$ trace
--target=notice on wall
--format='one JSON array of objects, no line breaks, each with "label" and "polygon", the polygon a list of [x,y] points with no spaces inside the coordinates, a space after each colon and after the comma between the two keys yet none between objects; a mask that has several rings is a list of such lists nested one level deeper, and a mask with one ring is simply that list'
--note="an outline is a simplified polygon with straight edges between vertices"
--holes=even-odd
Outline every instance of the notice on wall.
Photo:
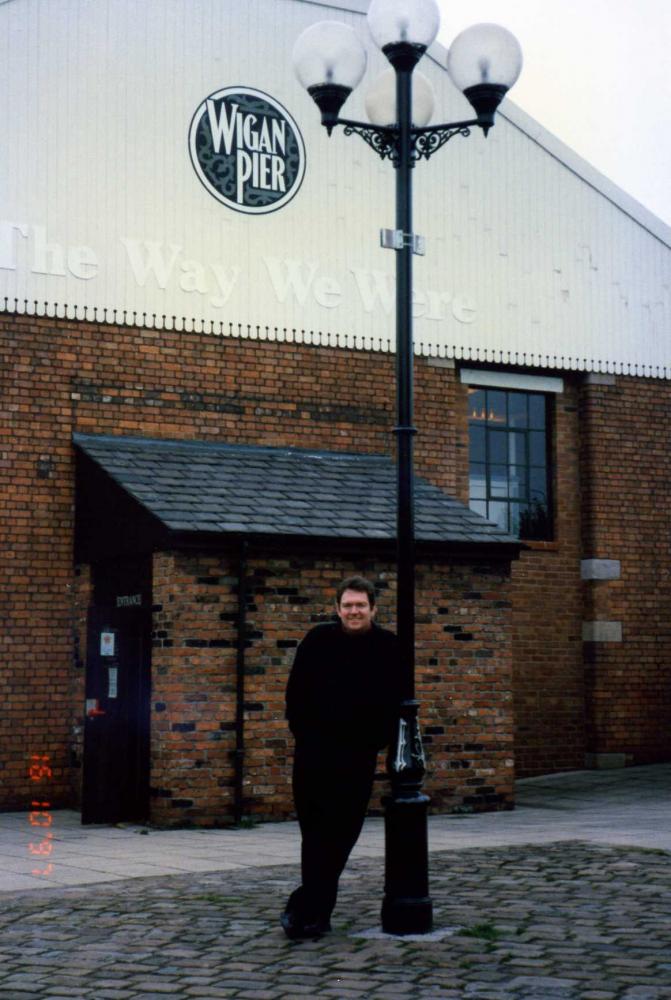
[{"label": "notice on wall", "polygon": [[114,656],[116,644],[115,641],[116,637],[114,632],[101,632],[100,637],[100,656]]},{"label": "notice on wall", "polygon": [[118,696],[118,667],[108,667],[108,692],[107,697],[111,699],[116,699]]}]

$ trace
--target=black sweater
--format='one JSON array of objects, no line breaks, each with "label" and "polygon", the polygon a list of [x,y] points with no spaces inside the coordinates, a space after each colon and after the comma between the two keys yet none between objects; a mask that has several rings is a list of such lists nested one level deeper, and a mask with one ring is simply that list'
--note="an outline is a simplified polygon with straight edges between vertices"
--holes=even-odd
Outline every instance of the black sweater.
[{"label": "black sweater", "polygon": [[394,633],[373,624],[370,630],[360,635],[348,635],[338,622],[319,625],[307,633],[297,650],[286,692],[287,719],[298,744],[304,746],[312,745],[317,749],[337,748],[339,744],[362,750],[380,749],[388,744],[392,737],[400,700],[400,688],[398,642]]}]

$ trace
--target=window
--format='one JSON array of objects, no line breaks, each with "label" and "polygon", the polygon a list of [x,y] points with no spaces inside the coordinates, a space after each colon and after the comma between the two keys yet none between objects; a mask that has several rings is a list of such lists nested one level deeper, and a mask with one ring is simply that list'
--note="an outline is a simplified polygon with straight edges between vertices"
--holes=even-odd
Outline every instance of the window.
[{"label": "window", "polygon": [[514,391],[497,388],[470,387],[468,391],[469,423],[469,506],[516,537],[524,539],[551,539],[552,531],[549,453],[549,425],[547,396],[539,392]]}]

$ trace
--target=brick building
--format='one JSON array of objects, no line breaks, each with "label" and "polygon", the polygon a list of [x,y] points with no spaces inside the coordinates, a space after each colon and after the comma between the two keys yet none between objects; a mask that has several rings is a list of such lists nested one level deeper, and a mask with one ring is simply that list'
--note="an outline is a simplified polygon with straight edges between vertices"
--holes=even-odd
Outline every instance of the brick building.
[{"label": "brick building", "polygon": [[[304,26],[323,17],[323,3],[282,0],[282,17],[261,51],[252,47],[253,24],[276,16],[277,2],[254,0],[241,11],[203,2],[146,3],[140,21],[122,1],[107,18],[107,3],[17,0],[0,8],[0,26],[13,43],[2,71],[13,96],[0,163],[0,453],[2,507],[0,809],[30,806],[36,774],[47,776],[51,804],[82,804],[87,818],[151,817],[155,822],[228,822],[236,815],[287,816],[291,746],[283,716],[283,691],[296,643],[311,623],[328,618],[334,585],[346,572],[364,572],[378,581],[382,621],[394,626],[393,500],[388,477],[393,448],[394,390],[392,255],[374,245],[391,209],[393,172],[352,139],[321,134],[313,107],[290,75],[290,46]],[[460,139],[417,171],[417,227],[427,232],[428,258],[417,265],[416,458],[419,476],[417,666],[433,808],[511,808],[515,776],[670,759],[671,675],[664,645],[671,618],[669,557],[670,235],[666,228],[506,101],[489,138]],[[230,106],[276,124],[250,141],[249,164],[266,141],[270,156],[287,155],[284,191],[217,190],[202,146],[236,127]],[[424,61],[444,119],[464,117],[438,45]],[[364,3],[333,11],[365,34]],[[157,44],[151,78],[139,74],[149,38]],[[36,154],[30,144],[36,120],[48,122]],[[370,74],[384,66],[370,44]]]}]

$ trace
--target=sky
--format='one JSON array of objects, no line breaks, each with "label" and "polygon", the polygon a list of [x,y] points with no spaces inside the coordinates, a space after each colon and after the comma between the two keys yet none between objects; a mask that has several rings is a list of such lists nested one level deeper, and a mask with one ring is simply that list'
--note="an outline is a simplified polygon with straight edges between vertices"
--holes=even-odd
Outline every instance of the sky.
[{"label": "sky", "polygon": [[671,0],[437,0],[441,9],[441,28],[438,40],[447,48],[454,37],[471,24],[490,21],[501,24],[516,34],[525,56],[522,74],[510,93],[510,99],[602,173],[669,225],[671,216]]}]

